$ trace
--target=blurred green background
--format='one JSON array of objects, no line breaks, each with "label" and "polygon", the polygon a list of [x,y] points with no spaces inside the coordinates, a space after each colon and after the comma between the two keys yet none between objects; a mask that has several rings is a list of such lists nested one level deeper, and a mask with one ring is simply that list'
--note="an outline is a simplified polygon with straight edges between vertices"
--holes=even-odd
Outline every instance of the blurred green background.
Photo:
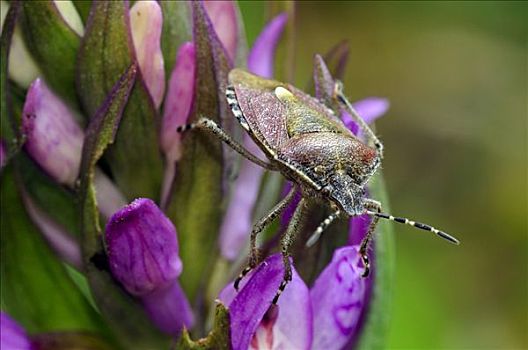
[{"label": "blurred green background", "polygon": [[[392,102],[390,112],[377,123],[377,130],[385,144],[384,172],[394,214],[415,218],[444,229],[461,239],[463,245],[456,247],[411,228],[395,226],[397,249],[394,301],[389,344],[391,349],[528,349],[528,330],[527,279],[528,273],[527,180],[527,40],[528,6],[524,2],[306,2],[297,3],[296,81],[302,87],[311,73],[312,55],[317,52],[323,53],[342,39],[348,39],[351,48],[345,83],[346,91],[353,101],[368,96],[385,96]],[[250,43],[260,28],[263,8],[259,3],[242,2]]]}]

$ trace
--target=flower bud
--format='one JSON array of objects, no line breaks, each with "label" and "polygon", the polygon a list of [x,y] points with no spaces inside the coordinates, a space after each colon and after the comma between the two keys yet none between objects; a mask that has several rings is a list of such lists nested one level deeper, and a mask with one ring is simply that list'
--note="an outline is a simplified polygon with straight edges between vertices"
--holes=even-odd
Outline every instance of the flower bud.
[{"label": "flower bud", "polygon": [[152,200],[143,198],[136,200],[113,215],[106,227],[106,237],[110,267],[113,275],[129,293],[139,298],[151,320],[165,333],[175,335],[179,333],[184,326],[191,327],[193,323],[193,316],[191,307],[177,279],[182,271],[182,263],[178,254],[177,234],[174,226]]},{"label": "flower bud", "polygon": [[238,29],[236,8],[234,1],[204,1],[203,4],[218,37],[225,48],[230,59],[235,60],[238,42]]},{"label": "flower bud", "polygon": [[59,183],[72,186],[77,178],[80,165],[84,134],[66,105],[55,95],[49,89],[39,77],[31,85],[27,93],[22,116],[22,128],[26,137],[25,148],[32,158],[52,177]]},{"label": "flower bud", "polygon": [[136,200],[113,215],[106,227],[106,237],[110,267],[114,276],[125,288],[128,292],[136,296],[142,296],[150,293],[158,289],[166,287],[180,275],[182,270],[182,263],[178,254],[179,249],[176,230],[171,222],[156,205],[152,200],[143,198]]},{"label": "flower bud", "polygon": [[0,348],[3,350],[23,350],[32,348],[31,343],[25,331],[21,326],[5,313],[1,311],[0,316]]},{"label": "flower bud", "polygon": [[164,179],[161,194],[161,205],[163,209],[167,204],[169,199],[176,168],[176,163],[181,157],[182,152],[181,145],[181,134],[176,131],[177,127],[186,123],[191,111],[194,98],[196,66],[195,59],[195,45],[191,42],[186,42],[181,45],[178,51],[174,68],[171,74],[166,100],[164,106],[164,110],[161,131],[161,147],[165,155],[166,161]]},{"label": "flower bud", "polygon": [[179,126],[185,124],[190,113],[193,101],[195,86],[195,45],[191,42],[186,42],[179,47],[174,68],[171,74],[164,110],[161,131],[161,147],[166,156],[168,162],[174,162],[180,159],[181,155],[181,135],[175,129]]},{"label": "flower bud", "polygon": [[131,33],[137,59],[142,76],[156,108],[160,107],[165,91],[165,77],[164,62],[161,47],[161,38],[163,19],[161,8],[156,1],[137,1],[130,10],[130,21]]},{"label": "flower bud", "polygon": [[[78,175],[81,161],[84,138],[84,133],[77,123],[73,114],[70,110],[46,85],[40,78],[32,83],[27,93],[22,116],[22,127],[26,139],[25,148],[28,153],[41,167],[44,171],[59,183],[73,188]],[[126,203],[122,194],[101,170],[96,169],[95,178],[96,195],[100,211],[107,218]]]}]

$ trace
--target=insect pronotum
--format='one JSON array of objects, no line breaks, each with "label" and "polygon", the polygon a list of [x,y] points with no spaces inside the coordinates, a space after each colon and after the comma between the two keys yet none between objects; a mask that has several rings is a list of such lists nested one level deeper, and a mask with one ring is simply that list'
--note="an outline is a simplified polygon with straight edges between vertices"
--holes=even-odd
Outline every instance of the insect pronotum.
[{"label": "insect pronotum", "polygon": [[[214,121],[205,117],[199,118],[196,122],[178,127],[179,132],[196,129],[210,132],[243,156],[268,170],[279,171],[294,184],[290,192],[265,216],[254,225],[250,238],[250,252],[249,263],[234,282],[236,290],[242,278],[258,264],[259,256],[256,241],[257,235],[286,208],[297,190],[301,190],[302,198],[281,241],[281,249],[285,268],[284,278],[273,301],[274,304],[292,277],[289,256],[289,249],[297,233],[302,210],[307,198],[318,200],[328,205],[332,212],[317,228],[305,245],[310,246],[314,245],[328,225],[337,219],[366,214],[373,218],[359,250],[364,267],[363,277],[369,276],[370,265],[367,250],[380,218],[412,226],[435,234],[455,244],[460,244],[457,239],[444,232],[423,223],[383,213],[380,202],[365,197],[365,186],[379,166],[383,157],[383,145],[373,132],[354,109],[343,93],[341,83],[335,83],[330,103],[318,100],[289,84],[259,77],[241,69],[233,69],[229,74],[226,98],[232,113],[242,127],[263,151],[269,162],[259,159],[231,137]],[[348,130],[332,108],[336,105],[347,110],[357,123],[366,139],[362,141]],[[320,56],[316,56],[315,61],[321,69],[328,70]]]}]

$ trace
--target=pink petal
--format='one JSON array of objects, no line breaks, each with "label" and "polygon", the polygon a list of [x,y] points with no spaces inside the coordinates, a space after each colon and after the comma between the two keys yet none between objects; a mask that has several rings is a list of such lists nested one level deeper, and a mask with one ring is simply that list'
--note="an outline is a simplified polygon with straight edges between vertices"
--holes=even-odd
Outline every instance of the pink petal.
[{"label": "pink petal", "polygon": [[59,183],[73,186],[79,171],[84,134],[68,108],[45,84],[40,78],[32,83],[27,93],[22,116],[22,127],[26,137],[25,149],[32,158],[52,177]]},{"label": "pink petal", "polygon": [[178,51],[174,68],[171,74],[163,116],[161,131],[161,147],[166,156],[169,161],[174,162],[180,159],[181,155],[181,134],[176,131],[177,127],[186,123],[191,110],[194,96],[195,76],[196,72],[195,61],[195,48],[194,44],[190,42],[183,43]]},{"label": "pink petal", "polygon": [[0,170],[6,165],[7,161],[7,147],[3,139],[0,139]]},{"label": "pink petal", "polygon": [[232,1],[204,1],[203,3],[204,7],[219,38],[226,50],[232,62],[235,58],[237,49],[238,39],[237,17],[236,4]]},{"label": "pink petal", "polygon": [[130,10],[130,24],[133,43],[135,48],[136,56],[143,79],[156,107],[159,108],[163,99],[165,88],[165,78],[164,63],[160,43],[163,20],[161,8],[156,1],[152,0],[150,1],[137,1]]}]

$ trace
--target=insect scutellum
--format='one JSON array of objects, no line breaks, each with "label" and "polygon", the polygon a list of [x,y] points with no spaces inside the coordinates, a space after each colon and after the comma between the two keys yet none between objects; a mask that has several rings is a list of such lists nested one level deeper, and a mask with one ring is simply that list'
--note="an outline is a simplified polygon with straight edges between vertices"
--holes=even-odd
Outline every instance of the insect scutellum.
[{"label": "insect scutellum", "polygon": [[[359,126],[365,138],[366,143],[355,136],[346,128],[331,106],[306,94],[289,84],[259,77],[241,69],[233,69],[229,74],[226,95],[227,102],[233,114],[241,126],[264,152],[269,162],[265,162],[247,150],[230,136],[213,120],[203,117],[191,124],[178,127],[179,132],[200,129],[211,133],[246,158],[268,170],[280,171],[294,185],[288,194],[265,216],[254,225],[250,237],[250,252],[249,263],[234,282],[236,290],[243,277],[257,265],[260,259],[255,238],[289,205],[298,189],[303,195],[281,240],[281,250],[285,267],[284,278],[273,301],[275,304],[291,277],[289,249],[296,236],[307,198],[315,199],[328,204],[332,211],[320,224],[305,244],[309,247],[314,245],[325,230],[334,220],[368,213],[372,220],[359,250],[364,267],[363,277],[369,276],[370,265],[367,250],[380,218],[408,225],[431,232],[457,245],[458,240],[444,232],[425,224],[383,213],[381,203],[365,197],[365,185],[378,169],[383,157],[383,144],[358,114],[345,96],[340,82],[335,83],[332,95],[327,97],[349,113]],[[316,55],[316,65],[323,69],[327,69],[320,56]]]}]

